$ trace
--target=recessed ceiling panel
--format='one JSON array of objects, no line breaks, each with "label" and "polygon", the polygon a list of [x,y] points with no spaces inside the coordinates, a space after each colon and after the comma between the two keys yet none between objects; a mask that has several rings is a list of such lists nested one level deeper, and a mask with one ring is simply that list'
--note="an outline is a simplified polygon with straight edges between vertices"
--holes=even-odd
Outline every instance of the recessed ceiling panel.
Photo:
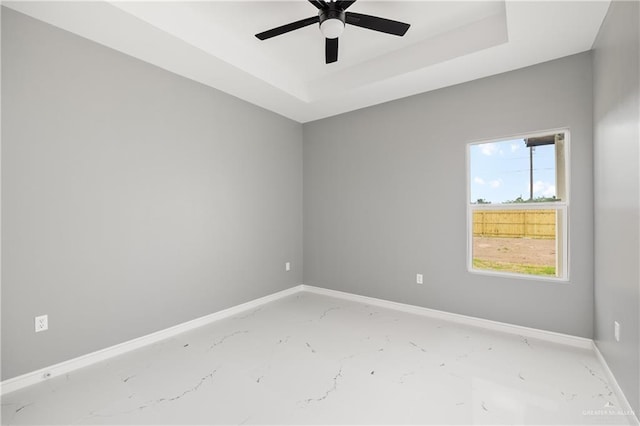
[{"label": "recessed ceiling panel", "polygon": [[[356,79],[343,78],[352,70],[361,71],[363,66],[381,65],[385,70],[383,76],[411,71],[421,64],[433,64],[434,58],[451,59],[451,55],[443,54],[450,42],[458,43],[452,51],[453,55],[460,55],[459,43],[461,35],[466,33],[470,46],[478,49],[478,40],[491,39],[493,44],[496,28],[485,27],[470,35],[468,26],[492,17],[500,16],[503,22],[498,22],[498,29],[506,41],[505,2],[399,2],[358,0],[348,11],[387,18],[408,23],[412,25],[404,38],[348,25],[339,40],[339,61],[326,65],[324,58],[325,40],[316,24],[263,41],[257,39],[254,34],[282,25],[319,14],[311,3],[303,1],[277,1],[151,2],[113,2],[115,6],[285,91],[303,101],[312,101],[324,89],[315,87],[315,83],[326,81],[336,74],[340,73],[343,87],[347,81],[362,85]],[[403,56],[415,56],[421,49],[424,53],[421,61],[402,61]],[[481,31],[490,31],[488,37]]]}]

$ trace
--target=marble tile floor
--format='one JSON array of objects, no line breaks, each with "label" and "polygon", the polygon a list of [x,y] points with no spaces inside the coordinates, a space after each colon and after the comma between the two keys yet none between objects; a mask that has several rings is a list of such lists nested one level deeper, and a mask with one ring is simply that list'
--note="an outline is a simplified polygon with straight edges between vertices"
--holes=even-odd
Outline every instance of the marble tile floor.
[{"label": "marble tile floor", "polygon": [[615,412],[621,406],[594,354],[590,351],[449,322],[311,293],[302,292],[146,347],[3,396],[2,401],[2,425],[46,424],[50,425],[253,424],[537,424],[553,425],[628,424],[628,418]]}]

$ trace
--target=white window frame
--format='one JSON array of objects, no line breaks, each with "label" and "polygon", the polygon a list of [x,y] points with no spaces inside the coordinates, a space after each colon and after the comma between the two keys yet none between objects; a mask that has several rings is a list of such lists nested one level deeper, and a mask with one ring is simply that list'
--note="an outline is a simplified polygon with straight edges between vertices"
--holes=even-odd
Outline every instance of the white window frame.
[{"label": "white window frame", "polygon": [[[483,140],[470,141],[466,145],[466,183],[467,189],[466,194],[467,216],[467,271],[474,274],[540,281],[569,282],[569,229],[570,181],[570,129],[564,128],[543,131],[539,131]],[[470,153],[472,145],[501,142],[516,139],[521,139],[539,137],[556,133],[564,133],[564,178],[566,199],[554,202],[506,204],[471,204],[471,198]],[[561,272],[555,277],[528,274],[477,269],[473,267],[473,212],[480,210],[555,210],[559,213],[556,222],[556,270]],[[559,172],[556,163],[556,174]]]}]

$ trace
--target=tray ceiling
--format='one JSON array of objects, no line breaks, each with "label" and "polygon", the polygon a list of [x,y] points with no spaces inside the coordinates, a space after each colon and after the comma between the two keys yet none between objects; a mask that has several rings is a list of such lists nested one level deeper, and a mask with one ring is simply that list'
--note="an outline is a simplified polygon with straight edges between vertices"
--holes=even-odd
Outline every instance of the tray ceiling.
[{"label": "tray ceiling", "polygon": [[6,6],[158,66],[215,88],[300,122],[305,122],[543,62],[590,49],[609,5],[609,1],[542,1],[524,2],[484,1],[456,2],[359,0],[348,10],[410,23],[411,27],[404,37],[397,37],[348,25],[340,39],[339,61],[333,64],[324,64],[324,39],[317,26],[313,25],[264,41],[255,38],[254,34],[286,23],[315,15],[318,10],[306,1],[266,1],[262,1],[124,2],[2,2]]}]

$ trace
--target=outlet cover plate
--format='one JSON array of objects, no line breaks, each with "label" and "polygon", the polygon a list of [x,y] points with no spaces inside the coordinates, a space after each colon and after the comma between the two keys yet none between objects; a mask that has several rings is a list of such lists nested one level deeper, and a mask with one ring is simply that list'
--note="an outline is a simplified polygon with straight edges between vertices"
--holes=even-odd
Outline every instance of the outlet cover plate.
[{"label": "outlet cover plate", "polygon": [[35,332],[39,332],[48,330],[48,315],[41,315],[43,316],[39,316],[35,317]]}]

